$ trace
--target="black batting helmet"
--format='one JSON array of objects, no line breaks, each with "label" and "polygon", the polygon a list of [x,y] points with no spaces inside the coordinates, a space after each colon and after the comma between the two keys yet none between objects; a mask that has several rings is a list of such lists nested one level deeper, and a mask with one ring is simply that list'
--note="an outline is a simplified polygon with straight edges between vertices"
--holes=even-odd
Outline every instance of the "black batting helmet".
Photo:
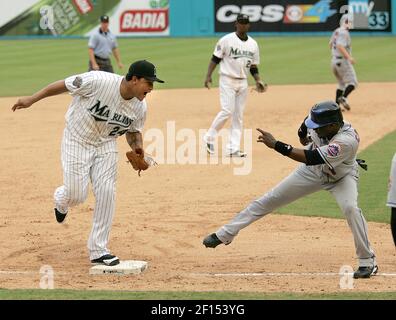
[{"label": "black batting helmet", "polygon": [[333,101],[325,101],[315,104],[311,109],[310,114],[305,121],[305,125],[310,129],[314,129],[328,125],[334,123],[343,123],[343,117],[342,112],[338,104]]}]

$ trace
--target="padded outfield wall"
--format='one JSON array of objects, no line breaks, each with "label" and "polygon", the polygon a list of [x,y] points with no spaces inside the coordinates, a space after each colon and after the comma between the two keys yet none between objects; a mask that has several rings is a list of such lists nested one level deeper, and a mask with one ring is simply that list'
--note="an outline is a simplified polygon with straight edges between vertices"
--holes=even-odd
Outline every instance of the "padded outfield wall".
[{"label": "padded outfield wall", "polygon": [[233,31],[235,18],[238,13],[248,14],[251,19],[251,33],[258,35],[320,35],[330,33],[337,27],[341,14],[348,11],[354,15],[354,33],[368,35],[396,35],[396,0],[249,0],[18,0],[2,0],[0,4],[0,38],[29,37],[87,37],[99,26],[99,16],[105,14],[110,16],[110,29],[119,37],[203,37],[217,36]]}]

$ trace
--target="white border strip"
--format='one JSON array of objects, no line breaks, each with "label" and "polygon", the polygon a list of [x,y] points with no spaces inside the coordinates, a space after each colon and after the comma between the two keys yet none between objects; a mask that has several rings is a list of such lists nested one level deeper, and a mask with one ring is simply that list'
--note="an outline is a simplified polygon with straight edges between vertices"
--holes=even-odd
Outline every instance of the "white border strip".
[{"label": "white border strip", "polygon": [[[313,273],[303,272],[299,273],[295,272],[283,272],[273,273],[270,272],[266,273],[193,273],[190,275],[197,276],[222,277],[260,277],[289,276],[337,276],[352,275],[353,273],[320,273],[311,272]],[[396,273],[378,273],[374,276],[396,277]]]}]

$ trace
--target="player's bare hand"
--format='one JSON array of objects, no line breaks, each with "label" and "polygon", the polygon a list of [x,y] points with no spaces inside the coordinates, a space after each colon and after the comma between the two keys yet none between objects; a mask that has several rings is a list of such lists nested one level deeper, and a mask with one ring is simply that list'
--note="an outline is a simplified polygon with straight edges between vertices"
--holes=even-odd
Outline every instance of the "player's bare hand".
[{"label": "player's bare hand", "polygon": [[259,128],[257,128],[257,132],[258,131],[261,133],[258,138],[257,141],[263,143],[270,148],[274,148],[276,143],[276,139],[273,136],[273,135]]},{"label": "player's bare hand", "polygon": [[100,69],[98,64],[96,63],[92,65],[92,69],[95,70],[99,70]]},{"label": "player's bare hand", "polygon": [[13,105],[12,110],[14,112],[16,110],[30,107],[33,103],[34,101],[29,97],[24,97],[26,98],[21,98]]},{"label": "player's bare hand", "polygon": [[254,88],[252,89],[260,93],[266,92],[268,88],[268,86],[265,82],[264,84],[260,79],[260,81],[256,81],[256,84]]},{"label": "player's bare hand", "polygon": [[209,89],[210,89],[210,87],[212,83],[212,79],[211,77],[207,77],[204,83],[204,86]]},{"label": "player's bare hand", "polygon": [[355,64],[356,62],[354,58],[352,57],[351,57],[348,59],[351,64]]},{"label": "player's bare hand", "polygon": [[120,62],[118,64],[119,69],[123,69],[124,65]]}]

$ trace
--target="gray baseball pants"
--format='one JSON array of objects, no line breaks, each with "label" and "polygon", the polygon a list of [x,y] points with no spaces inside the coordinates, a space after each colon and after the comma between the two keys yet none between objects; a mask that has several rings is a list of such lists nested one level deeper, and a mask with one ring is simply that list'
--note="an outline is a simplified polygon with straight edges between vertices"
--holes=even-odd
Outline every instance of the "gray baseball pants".
[{"label": "gray baseball pants", "polygon": [[338,89],[343,90],[345,90],[348,85],[352,85],[356,88],[358,84],[356,73],[353,66],[350,62],[343,58],[344,59],[333,59],[332,62],[332,70],[337,80],[338,84]]},{"label": "gray baseball pants", "polygon": [[349,226],[353,234],[356,251],[360,266],[372,266],[376,264],[374,252],[370,246],[368,239],[367,224],[361,210],[357,205],[358,189],[358,170],[335,182],[324,182],[318,174],[311,170],[305,165],[301,165],[287,177],[271,190],[252,202],[243,210],[236,215],[231,222],[225,225],[218,230],[216,234],[221,241],[226,244],[231,243],[233,239],[242,229],[276,209],[307,195],[323,189],[329,191],[334,197],[345,216]]},{"label": "gray baseball pants", "polygon": [[[108,59],[103,59],[96,56],[95,55],[95,59],[99,67],[100,72],[101,71],[104,71],[112,73],[114,73],[110,58]],[[89,62],[89,70],[87,71],[93,71],[92,64],[90,60]]]}]

